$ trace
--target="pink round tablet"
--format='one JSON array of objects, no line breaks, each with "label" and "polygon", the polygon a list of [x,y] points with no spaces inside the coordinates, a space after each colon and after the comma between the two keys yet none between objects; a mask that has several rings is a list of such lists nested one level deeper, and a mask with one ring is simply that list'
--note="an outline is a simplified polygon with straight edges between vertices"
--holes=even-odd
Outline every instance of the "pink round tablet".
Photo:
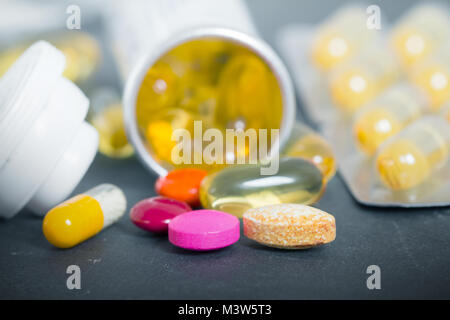
[{"label": "pink round tablet", "polygon": [[229,246],[238,241],[240,234],[240,224],[238,218],[227,213],[213,210],[199,210],[185,213],[178,216],[171,220],[169,224],[169,241],[176,246],[189,250],[200,251],[214,250]]},{"label": "pink round tablet", "polygon": [[135,225],[145,230],[157,233],[167,233],[169,222],[176,216],[193,210],[191,208],[187,203],[172,199],[163,197],[153,197],[141,201],[134,205],[130,212],[130,219]]}]

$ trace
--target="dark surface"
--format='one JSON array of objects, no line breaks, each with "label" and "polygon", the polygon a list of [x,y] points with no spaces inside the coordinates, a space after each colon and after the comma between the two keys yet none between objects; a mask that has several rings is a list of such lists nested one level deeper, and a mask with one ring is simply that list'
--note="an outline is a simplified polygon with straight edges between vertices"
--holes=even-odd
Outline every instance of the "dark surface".
[{"label": "dark surface", "polygon": [[[25,210],[10,221],[0,221],[0,298],[77,299],[115,298],[126,299],[314,299],[329,298],[333,299],[422,298],[450,298],[450,208],[419,210],[377,209],[359,206],[351,197],[338,175],[329,183],[327,191],[316,206],[335,215],[337,226],[337,240],[329,245],[306,251],[283,251],[263,247],[243,237],[238,243],[226,249],[208,253],[191,253],[172,246],[164,236],[154,236],[135,227],[130,221],[127,214],[117,223],[97,236],[70,250],[55,249],[45,239],[41,231],[42,220]],[[153,186],[156,177],[146,172],[136,159],[114,160],[99,155],[75,192],[78,193],[104,182],[114,183],[123,189],[128,199],[128,208],[141,199],[154,195]],[[250,6],[258,22],[267,21],[265,25],[259,24],[262,34],[272,42],[275,28],[279,28],[284,22],[313,21],[333,10],[339,2],[329,1],[330,6],[313,7],[313,2],[285,1],[285,6],[281,7],[273,2],[250,1]],[[66,286],[66,267],[74,264],[81,267],[81,290],[68,290]],[[368,290],[366,286],[366,267],[374,264],[381,267],[381,290]],[[410,2],[396,1],[389,13],[405,8]],[[269,11],[274,19],[264,19]]]}]

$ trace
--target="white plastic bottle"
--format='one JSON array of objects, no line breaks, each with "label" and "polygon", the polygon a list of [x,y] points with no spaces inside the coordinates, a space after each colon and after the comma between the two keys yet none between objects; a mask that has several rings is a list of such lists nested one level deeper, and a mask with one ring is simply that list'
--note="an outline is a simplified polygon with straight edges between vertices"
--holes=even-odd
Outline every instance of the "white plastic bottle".
[{"label": "white plastic bottle", "polygon": [[25,51],[0,79],[0,217],[10,218],[26,206],[38,215],[42,215],[56,204],[67,198],[84,175],[96,153],[98,144],[98,135],[95,129],[84,121],[90,102],[77,86],[62,76],[65,66],[65,58],[62,52],[46,42],[40,40]]}]

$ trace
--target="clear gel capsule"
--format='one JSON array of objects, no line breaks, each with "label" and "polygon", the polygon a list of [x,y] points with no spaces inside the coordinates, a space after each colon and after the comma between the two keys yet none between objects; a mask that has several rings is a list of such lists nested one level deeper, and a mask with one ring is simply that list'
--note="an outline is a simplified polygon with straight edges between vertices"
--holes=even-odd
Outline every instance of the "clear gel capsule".
[{"label": "clear gel capsule", "polygon": [[390,35],[390,42],[396,54],[405,67],[409,67],[417,62],[421,61],[447,41],[450,36],[450,19],[447,8],[436,4],[427,4],[415,7],[403,17],[393,29]]},{"label": "clear gel capsule", "polygon": [[126,209],[126,199],[122,191],[116,186],[109,184],[103,184],[89,190],[82,194],[72,197],[49,211],[46,215],[43,222],[43,233],[47,240],[53,245],[59,248],[69,248],[75,246],[100,232],[100,231],[116,222],[124,213]]},{"label": "clear gel capsule", "polygon": [[450,139],[450,125],[443,117],[437,116],[428,116],[418,120],[407,127],[402,131],[387,141],[380,148],[376,157],[376,170],[381,180],[385,185],[394,190],[404,190],[412,188],[419,185],[431,176],[433,172],[439,169],[447,163],[449,155]]},{"label": "clear gel capsule", "polygon": [[399,75],[399,69],[394,57],[380,44],[380,45],[369,48],[347,63],[334,70],[330,76],[330,92],[333,103],[342,110],[348,113],[353,113],[362,106],[366,104],[384,89],[394,82]]},{"label": "clear gel capsule", "polygon": [[218,172],[208,175],[203,181],[200,190],[200,199],[203,207],[227,212],[240,217],[248,209],[273,204],[287,203],[310,204],[316,202],[320,197],[324,189],[325,185],[323,176],[320,170],[311,162],[300,158],[281,158],[279,164],[278,172],[273,175],[261,175],[261,165],[237,165],[226,168]]},{"label": "clear gel capsule", "polygon": [[307,126],[300,123],[296,123],[293,129],[289,139],[285,147],[281,153],[281,157],[300,157],[308,160],[314,163],[321,171],[327,181],[331,180],[335,173],[337,164],[335,155],[329,143],[323,137]]},{"label": "clear gel capsule", "polygon": [[447,101],[450,101],[450,46],[448,46],[439,50],[424,61],[418,64],[411,71],[410,75],[412,82],[422,89],[426,94],[431,103],[431,108],[435,111],[439,110]]},{"label": "clear gel capsule", "polygon": [[122,105],[119,97],[113,90],[107,89],[100,89],[91,100],[91,108],[92,112],[90,116],[90,121],[97,130],[99,134],[99,152],[109,157],[116,158],[125,158],[131,156],[134,152],[133,147],[128,142],[125,130]]},{"label": "clear gel capsule", "polygon": [[324,70],[329,70],[343,62],[348,60],[352,57],[363,47],[375,37],[375,32],[367,28],[367,16],[365,8],[357,6],[351,6],[338,11],[326,20],[319,28],[314,38],[311,52],[312,60],[319,69]]},{"label": "clear gel capsule", "polygon": [[374,101],[370,103],[359,112],[354,122],[353,129],[354,136],[358,146],[369,155],[375,153],[379,146],[387,139],[400,131],[410,123],[422,115],[429,107],[429,103],[424,94],[418,88],[408,84],[403,83],[391,87],[379,95]]},{"label": "clear gel capsule", "polygon": [[[63,33],[44,35],[41,38],[46,40],[63,52],[66,58],[66,68],[63,75],[70,80],[77,83],[81,83],[90,78],[93,73],[97,68],[100,62],[100,58],[101,54],[99,45],[95,39],[88,33],[71,31]],[[12,64],[29,46],[33,41],[17,45],[0,52],[0,77]]]}]

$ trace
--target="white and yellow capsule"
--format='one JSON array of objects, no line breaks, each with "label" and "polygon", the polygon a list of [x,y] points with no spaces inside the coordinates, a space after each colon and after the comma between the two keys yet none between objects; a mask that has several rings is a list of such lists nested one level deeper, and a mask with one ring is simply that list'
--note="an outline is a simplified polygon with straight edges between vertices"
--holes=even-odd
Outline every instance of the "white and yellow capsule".
[{"label": "white and yellow capsule", "polygon": [[89,190],[82,194],[77,195],[69,199],[50,210],[46,215],[43,222],[43,233],[47,240],[53,245],[59,248],[71,248],[99,233],[100,231],[116,222],[124,213],[126,209],[126,199],[124,193],[116,186],[109,184],[102,184]]}]

